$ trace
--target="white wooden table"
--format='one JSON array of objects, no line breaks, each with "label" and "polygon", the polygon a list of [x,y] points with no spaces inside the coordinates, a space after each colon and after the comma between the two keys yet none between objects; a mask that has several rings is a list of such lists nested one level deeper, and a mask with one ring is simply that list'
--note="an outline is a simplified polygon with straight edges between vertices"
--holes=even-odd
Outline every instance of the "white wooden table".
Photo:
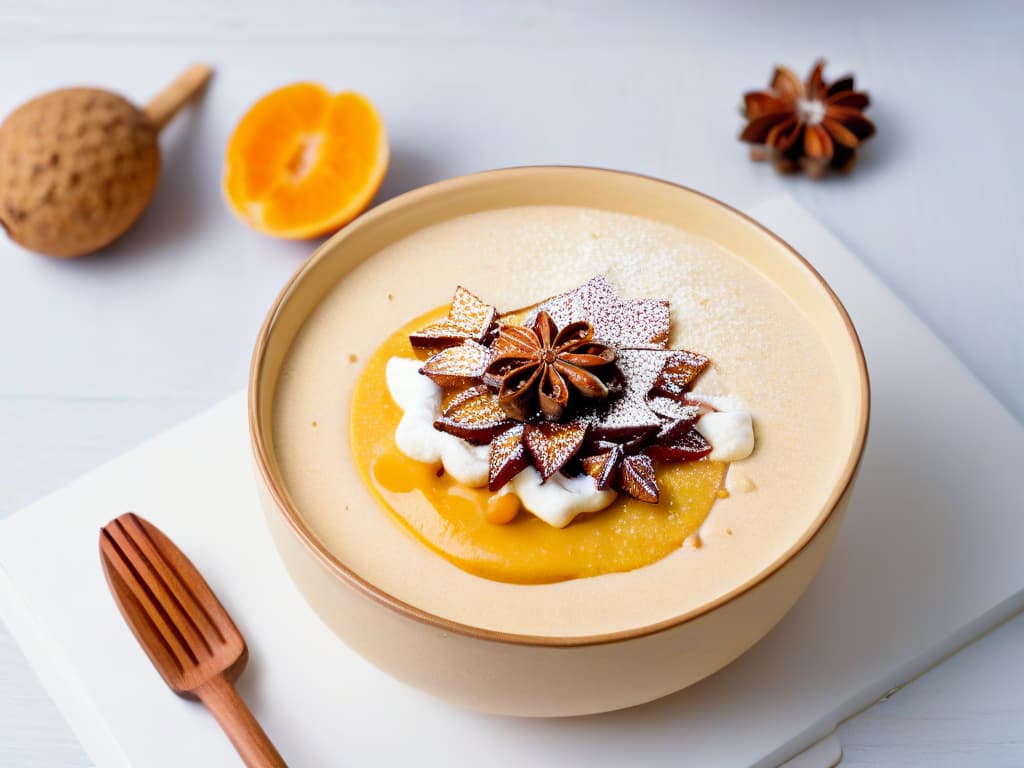
[{"label": "white wooden table", "polygon": [[[548,162],[620,167],[679,181],[743,207],[784,188],[830,226],[932,326],[1018,418],[1024,419],[1024,261],[1019,242],[1024,170],[1019,138],[1024,112],[1017,90],[1024,77],[1024,9],[1018,3],[928,4],[869,2],[832,8],[826,3],[668,4],[508,2],[376,3],[300,0],[97,2],[0,0],[0,114],[42,90],[70,83],[104,83],[142,101],[191,60],[209,60],[219,72],[203,106],[174,125],[164,138],[166,173],[153,206],[132,234],[100,257],[73,263],[49,262],[0,241],[0,515],[4,515],[243,385],[251,342],[270,300],[311,246],[274,242],[238,226],[218,199],[221,152],[233,122],[249,102],[273,86],[304,78],[364,91],[378,103],[389,126],[394,158],[382,199],[439,178],[491,167]],[[841,728],[847,765],[1022,765],[1024,757],[1024,623],[1021,616]],[[819,182],[777,177],[767,167],[751,164],[734,138],[740,126],[735,108],[742,90],[761,85],[776,60],[804,69],[819,55],[830,56],[832,76],[852,68],[875,99],[870,113],[881,128],[853,177]],[[0,628],[0,766],[83,766],[89,763],[6,634]]]}]

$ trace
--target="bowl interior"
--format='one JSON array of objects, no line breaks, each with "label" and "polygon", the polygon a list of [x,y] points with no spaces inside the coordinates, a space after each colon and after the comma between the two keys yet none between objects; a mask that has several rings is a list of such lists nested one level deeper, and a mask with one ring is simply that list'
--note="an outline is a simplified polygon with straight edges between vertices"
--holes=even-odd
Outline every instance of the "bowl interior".
[{"label": "bowl interior", "polygon": [[499,208],[530,205],[572,205],[629,214],[673,225],[725,247],[775,283],[817,328],[838,375],[841,401],[834,410],[849,450],[832,495],[803,534],[773,565],[720,599],[672,621],[684,621],[736,596],[760,581],[798,552],[819,531],[851,480],[863,448],[868,414],[868,382],[863,357],[855,332],[843,308],[819,275],[783,241],[740,213],[711,198],[672,184],[630,174],[582,168],[539,167],[494,171],[453,179],[410,192],[372,210],[324,244],[299,270],[279,296],[266,321],[255,349],[250,382],[250,426],[259,469],[280,511],[309,548],[337,575],[391,606],[450,628],[450,623],[411,607],[363,580],[335,558],[305,522],[286,491],[274,445],[272,411],[279,374],[290,347],[303,324],[325,295],[352,269],[387,246],[427,226],[462,215]]}]

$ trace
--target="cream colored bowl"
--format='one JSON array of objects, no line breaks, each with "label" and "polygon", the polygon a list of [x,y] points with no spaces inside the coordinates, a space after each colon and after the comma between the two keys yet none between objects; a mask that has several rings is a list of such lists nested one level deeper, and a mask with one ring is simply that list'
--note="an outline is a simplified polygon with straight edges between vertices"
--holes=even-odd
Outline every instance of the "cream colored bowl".
[{"label": "cream colored bowl", "polygon": [[[249,389],[250,431],[268,524],[288,571],[314,610],[353,649],[394,677],[460,705],[497,713],[532,716],[558,716],[602,712],[646,702],[686,687],[724,666],[748,649],[780,620],[809,584],[833,542],[852,489],[867,431],[869,400],[867,372],[857,336],[841,304],[820,276],[782,240],[728,206],[691,190],[651,178],[589,168],[537,167],[494,171],[448,180],[403,195],[374,209],[330,239],[299,269],[273,305],[255,347]],[[780,557],[729,592],[690,611],[653,624],[600,635],[554,636],[511,634],[455,622],[412,606],[362,578],[330,552],[293,504],[283,482],[272,432],[275,389],[282,366],[298,331],[322,298],[352,269],[387,246],[426,227],[465,214],[524,205],[580,206],[633,215],[678,226],[734,253],[780,288],[815,326],[834,363],[841,387],[837,408],[851,428],[838,481],[808,527]]]}]

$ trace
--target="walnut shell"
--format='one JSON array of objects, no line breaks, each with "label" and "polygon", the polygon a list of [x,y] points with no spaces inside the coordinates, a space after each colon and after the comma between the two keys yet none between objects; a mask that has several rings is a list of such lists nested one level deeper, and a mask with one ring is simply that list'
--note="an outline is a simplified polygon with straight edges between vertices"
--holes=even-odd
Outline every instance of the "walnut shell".
[{"label": "walnut shell", "polygon": [[98,250],[121,236],[143,212],[154,194],[160,171],[160,156],[156,128],[142,112],[124,98],[106,91],[87,88],[72,88],[50,92],[20,106],[0,126],[0,222],[15,242],[30,250],[58,258],[76,257]]}]

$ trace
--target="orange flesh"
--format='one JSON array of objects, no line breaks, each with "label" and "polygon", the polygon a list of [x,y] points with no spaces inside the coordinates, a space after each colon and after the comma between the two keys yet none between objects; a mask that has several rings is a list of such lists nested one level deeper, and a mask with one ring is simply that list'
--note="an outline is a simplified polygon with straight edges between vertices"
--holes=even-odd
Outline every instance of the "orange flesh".
[{"label": "orange flesh", "polygon": [[365,210],[378,190],[388,166],[388,148],[384,125],[372,104],[364,97],[351,91],[334,95],[318,84],[298,83],[277,90],[263,97],[245,114],[232,135],[227,149],[224,189],[229,205],[240,218],[263,232],[281,237],[296,238],[314,237],[337,229]]},{"label": "orange flesh", "polygon": [[[447,313],[447,305],[414,320],[391,335],[371,357],[356,384],[352,402],[351,437],[354,456],[361,475],[396,520],[416,538],[463,570],[492,580],[525,584],[537,584],[632,570],[656,562],[680,547],[684,540],[699,529],[720,493],[728,465],[706,460],[660,466],[657,473],[662,499],[658,505],[643,503],[621,494],[608,509],[580,517],[564,529],[555,529],[523,510],[507,525],[488,522],[491,491],[463,486],[434,467],[408,458],[395,446],[394,433],[402,414],[388,394],[384,369],[391,356],[416,357],[407,335]],[[490,518],[501,517],[490,504]]]}]

